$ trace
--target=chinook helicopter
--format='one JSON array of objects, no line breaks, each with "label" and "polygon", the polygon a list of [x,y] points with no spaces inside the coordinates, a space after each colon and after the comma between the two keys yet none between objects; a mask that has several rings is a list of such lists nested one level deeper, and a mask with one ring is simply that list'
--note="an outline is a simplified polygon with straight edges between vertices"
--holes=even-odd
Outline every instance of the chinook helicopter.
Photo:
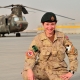
[{"label": "chinook helicopter", "polygon": [[[11,14],[9,15],[4,15],[0,16],[0,34],[3,38],[5,35],[5,34],[16,33],[16,37],[20,37],[22,35],[18,32],[24,31],[28,26],[28,21],[27,23],[26,19],[22,14],[23,11],[23,14],[28,14],[28,11],[25,9],[27,8],[39,11],[44,12],[48,12],[46,11],[45,11],[38,9],[33,8],[25,6],[19,4],[15,5],[11,4],[13,5],[3,6],[5,7],[0,7],[1,8],[7,8],[11,7]],[[74,19],[60,15],[56,14],[58,16],[63,17],[69,19],[74,20]]]}]

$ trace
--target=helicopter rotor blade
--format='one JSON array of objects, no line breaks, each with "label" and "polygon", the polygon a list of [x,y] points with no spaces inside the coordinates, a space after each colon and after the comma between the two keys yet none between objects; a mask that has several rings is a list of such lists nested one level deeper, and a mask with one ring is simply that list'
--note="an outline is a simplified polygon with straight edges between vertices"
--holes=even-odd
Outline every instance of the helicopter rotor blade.
[{"label": "helicopter rotor blade", "polygon": [[[43,10],[38,9],[25,6],[24,7],[35,10],[43,12],[48,12]],[[56,14],[55,15],[65,18],[73,20],[75,20],[75,19],[64,16]]]},{"label": "helicopter rotor blade", "polygon": [[13,5],[10,5],[2,7],[2,8],[13,7],[15,5],[11,4]]},{"label": "helicopter rotor blade", "polygon": [[6,8],[16,6],[21,6],[22,7],[22,11],[24,14],[28,14],[28,12],[23,5],[18,4],[14,5],[12,5],[14,4],[2,7],[0,8]]},{"label": "helicopter rotor blade", "polygon": [[[14,5],[12,4],[13,5],[3,6],[5,7],[0,7],[0,8],[4,8],[16,6],[21,6],[22,8],[22,10],[24,14],[28,14],[28,12],[25,8],[25,7],[31,9],[38,11],[44,12],[48,12],[43,10],[42,10],[30,7],[21,5],[19,4]],[[69,19],[74,20],[75,20],[75,19],[64,16],[57,14],[54,15],[58,16]]]},{"label": "helicopter rotor blade", "polygon": [[28,12],[23,5],[22,7],[21,5],[22,9],[22,10],[24,14],[28,14]]},{"label": "helicopter rotor blade", "polygon": [[1,7],[4,8],[16,6],[23,6],[19,4],[13,5],[15,4],[12,4],[7,6]]},{"label": "helicopter rotor blade", "polygon": [[64,16],[56,14],[58,16],[63,17],[68,19],[75,20],[75,19]]},{"label": "helicopter rotor blade", "polygon": [[31,11],[27,11],[30,12],[36,13],[37,12]]}]

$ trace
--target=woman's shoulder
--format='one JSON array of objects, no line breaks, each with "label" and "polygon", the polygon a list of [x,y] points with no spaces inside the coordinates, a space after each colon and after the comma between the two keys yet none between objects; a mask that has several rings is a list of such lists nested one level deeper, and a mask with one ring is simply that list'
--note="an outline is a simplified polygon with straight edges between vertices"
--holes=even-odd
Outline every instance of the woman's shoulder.
[{"label": "woman's shoulder", "polygon": [[61,31],[55,30],[55,33],[59,36],[64,36],[66,34],[62,32]]}]

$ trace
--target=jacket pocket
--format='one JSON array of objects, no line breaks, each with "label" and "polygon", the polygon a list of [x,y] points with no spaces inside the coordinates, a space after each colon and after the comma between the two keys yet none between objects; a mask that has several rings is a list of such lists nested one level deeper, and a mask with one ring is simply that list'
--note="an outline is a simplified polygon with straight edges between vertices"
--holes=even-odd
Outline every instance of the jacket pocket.
[{"label": "jacket pocket", "polygon": [[61,51],[58,51],[58,55],[57,56],[59,61],[63,61],[65,57],[65,53]]},{"label": "jacket pocket", "polygon": [[46,61],[49,57],[51,53],[50,52],[46,50],[42,50],[40,54],[40,60],[42,60]]},{"label": "jacket pocket", "polygon": [[58,56],[57,55],[57,51],[55,50],[56,51],[52,51],[53,58],[54,57]]}]

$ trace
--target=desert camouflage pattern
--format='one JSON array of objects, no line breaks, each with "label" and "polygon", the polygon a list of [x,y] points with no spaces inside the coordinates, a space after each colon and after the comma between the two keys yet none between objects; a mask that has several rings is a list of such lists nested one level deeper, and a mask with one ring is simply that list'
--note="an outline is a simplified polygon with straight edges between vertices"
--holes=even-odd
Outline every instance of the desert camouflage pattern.
[{"label": "desert camouflage pattern", "polygon": [[[78,53],[77,50],[70,41],[68,37],[68,35],[67,37],[64,33],[57,31],[55,31],[55,35],[53,43],[51,40],[50,42],[50,40],[47,36],[46,38],[45,32],[38,34],[33,40],[28,50],[30,50],[34,52],[34,56],[33,56],[30,58],[29,59],[26,55],[25,58],[25,63],[23,73],[23,78],[25,77],[24,74],[24,72],[28,70],[30,67],[33,70],[36,80],[49,80],[47,79],[52,80],[63,80],[60,77],[60,75],[65,74],[69,71],[67,70],[68,66],[65,61],[64,58],[65,60],[65,55],[67,55],[69,59],[69,69],[73,71],[76,71],[78,66],[78,62],[77,57]],[[36,63],[36,58],[38,53],[33,51],[32,46],[35,45],[36,45],[40,51],[39,59]],[[23,80],[27,80],[27,76],[26,78]]]}]

